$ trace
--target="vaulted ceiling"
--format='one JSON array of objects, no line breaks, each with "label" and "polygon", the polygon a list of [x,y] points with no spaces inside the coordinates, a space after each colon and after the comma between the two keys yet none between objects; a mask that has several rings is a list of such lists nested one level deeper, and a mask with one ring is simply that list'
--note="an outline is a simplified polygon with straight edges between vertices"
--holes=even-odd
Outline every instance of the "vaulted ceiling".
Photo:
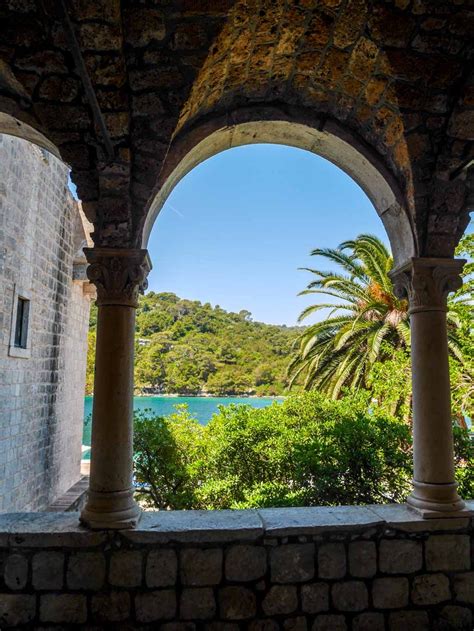
[{"label": "vaulted ceiling", "polygon": [[473,207],[471,162],[474,158],[474,84],[473,59],[474,5],[468,0],[274,0],[175,0],[4,0],[0,7],[0,110],[33,127],[57,146],[63,159],[71,165],[73,178],[90,220],[95,224],[95,243],[132,248],[140,243],[143,222],[154,195],[170,149],[196,126],[226,114],[229,125],[245,111],[253,110],[252,119],[258,118],[258,108],[271,106],[296,122],[311,112],[321,130],[333,121],[389,171],[404,196],[402,202],[412,218],[420,255],[450,256],[466,225],[468,210]]}]

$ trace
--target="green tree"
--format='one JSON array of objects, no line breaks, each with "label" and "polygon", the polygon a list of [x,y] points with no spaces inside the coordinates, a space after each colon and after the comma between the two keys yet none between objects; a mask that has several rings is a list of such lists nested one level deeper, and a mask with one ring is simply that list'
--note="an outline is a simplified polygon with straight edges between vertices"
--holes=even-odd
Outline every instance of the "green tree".
[{"label": "green tree", "polygon": [[248,394],[252,390],[251,379],[248,375],[243,374],[238,370],[233,367],[226,367],[228,366],[222,368],[217,372],[211,375],[207,381],[206,387],[208,392],[219,396],[226,395]]},{"label": "green tree", "polygon": [[[201,508],[208,509],[355,504],[404,501],[410,491],[412,474],[412,452],[411,433],[408,424],[373,405],[371,392],[361,391],[335,401],[315,392],[306,392],[288,397],[284,402],[259,409],[246,405],[223,406],[204,428],[181,405],[175,414],[163,419],[137,418],[135,426],[135,476],[139,484],[137,495],[150,507],[183,509]],[[456,476],[462,497],[469,499],[474,496],[474,447],[466,430],[454,427]]]},{"label": "green tree", "polygon": [[183,509],[192,507],[195,503],[195,468],[200,459],[203,428],[188,412],[186,406],[177,406],[177,412],[165,418],[147,416],[147,412],[135,413],[134,458],[134,470],[137,487],[137,497],[145,506],[161,509]]},{"label": "green tree", "polygon": [[92,395],[94,386],[94,376],[95,356],[96,338],[96,334],[95,329],[90,329],[88,333],[87,359],[86,362],[86,374],[85,395]]},{"label": "green tree", "polygon": [[[331,309],[329,317],[309,326],[299,337],[295,356],[289,367],[291,383],[301,379],[305,389],[317,389],[335,398],[339,397],[342,387],[359,388],[367,385],[370,372],[377,362],[384,362],[391,359],[396,351],[409,348],[410,336],[407,301],[395,296],[389,274],[393,265],[393,259],[386,247],[376,236],[360,235],[355,239],[341,243],[337,249],[314,249],[312,255],[322,257],[340,267],[342,271],[322,271],[317,269],[305,268],[316,277],[301,294],[306,295],[322,294],[331,298],[332,302],[312,305],[304,310],[300,316],[300,321],[322,309]],[[461,360],[462,354],[454,329],[459,323],[455,312],[448,314],[451,323],[449,344],[451,352]]]},{"label": "green tree", "polygon": [[474,417],[474,333],[473,329],[474,317],[474,233],[463,236],[456,250],[456,257],[468,259],[463,270],[463,286],[449,299],[449,308],[451,313],[455,315],[458,321],[458,339],[462,357],[462,363],[451,360],[450,371],[453,409],[460,421],[465,416]]},{"label": "green tree", "polygon": [[[297,327],[274,326],[252,321],[249,312],[232,313],[211,305],[179,298],[175,294],[150,292],[140,297],[136,319],[135,384],[138,391],[162,393],[197,394],[204,392],[234,395],[255,392],[260,395],[274,395],[283,393],[287,385],[286,368],[291,346],[299,331]],[[88,364],[88,385],[93,383],[93,354]],[[96,321],[96,307],[91,314],[91,332],[95,331]],[[259,371],[259,367],[271,367],[271,373],[266,368],[263,375]],[[258,385],[254,382],[257,375]]]}]

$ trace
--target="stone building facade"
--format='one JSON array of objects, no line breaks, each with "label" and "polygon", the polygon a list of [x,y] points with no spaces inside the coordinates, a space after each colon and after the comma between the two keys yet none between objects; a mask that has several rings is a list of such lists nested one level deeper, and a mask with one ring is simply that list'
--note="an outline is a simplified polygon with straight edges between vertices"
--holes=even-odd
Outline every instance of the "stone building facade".
[{"label": "stone building facade", "polygon": [[[87,287],[81,279],[73,280],[75,270],[80,269],[81,258],[76,255],[86,238],[78,206],[68,190],[68,171],[66,165],[50,154],[26,141],[6,135],[0,135],[0,429],[0,511],[42,510],[80,478],[80,468],[87,332],[90,300],[87,294]],[[27,301],[26,343],[14,339],[18,302],[22,298]]]}]

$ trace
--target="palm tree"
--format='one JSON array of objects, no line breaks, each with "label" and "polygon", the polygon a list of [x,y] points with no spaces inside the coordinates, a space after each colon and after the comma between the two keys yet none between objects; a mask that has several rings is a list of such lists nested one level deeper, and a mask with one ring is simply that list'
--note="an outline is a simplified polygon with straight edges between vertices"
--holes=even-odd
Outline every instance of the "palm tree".
[{"label": "palm tree", "polygon": [[[296,355],[289,367],[290,385],[301,378],[304,389],[317,389],[337,399],[343,386],[356,388],[364,385],[373,363],[389,359],[396,349],[410,347],[410,333],[407,301],[396,297],[388,274],[393,265],[393,258],[383,243],[376,236],[361,234],[356,239],[343,242],[335,249],[316,249],[310,254],[323,257],[342,268],[341,272],[323,271],[303,267],[316,277],[300,295],[321,294],[332,297],[333,302],[313,305],[305,309],[299,317],[300,321],[322,309],[331,308],[329,317],[307,327],[296,342]],[[450,350],[461,360],[461,353],[455,339],[450,335]],[[455,325],[456,316],[452,313],[450,317]]]}]

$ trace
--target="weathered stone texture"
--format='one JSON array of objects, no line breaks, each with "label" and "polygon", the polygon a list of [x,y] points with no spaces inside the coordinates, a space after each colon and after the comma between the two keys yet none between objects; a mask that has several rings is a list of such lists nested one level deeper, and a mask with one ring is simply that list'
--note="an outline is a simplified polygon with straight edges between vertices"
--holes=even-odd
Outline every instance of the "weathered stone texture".
[{"label": "weathered stone texture", "polygon": [[465,607],[450,605],[443,607],[440,613],[436,628],[441,629],[471,631],[473,627],[473,616],[471,611]]},{"label": "weathered stone texture", "polygon": [[185,620],[193,620],[212,619],[216,613],[216,604],[214,594],[212,588],[185,588],[181,594],[180,611],[181,618]]},{"label": "weathered stone texture", "polygon": [[296,610],[298,602],[296,586],[272,586],[262,602],[262,607],[265,614],[271,616],[273,615],[288,614],[292,613]]},{"label": "weathered stone texture", "polygon": [[65,623],[73,624],[86,622],[87,616],[86,596],[77,594],[45,594],[40,597],[40,618],[42,622]]},{"label": "weathered stone texture", "polygon": [[[160,177],[172,170],[173,152],[162,151],[174,137],[189,140],[187,133],[196,122],[205,121],[206,126],[226,111],[232,117],[239,108],[253,109],[257,120],[266,120],[262,106],[276,105],[276,112],[297,123],[307,123],[308,110],[323,117],[311,124],[317,128],[328,120],[338,121],[350,143],[362,143],[396,181],[415,228],[419,255],[450,256],[465,227],[469,205],[467,201],[444,223],[448,200],[443,199],[440,213],[434,209],[433,181],[447,182],[472,154],[474,113],[472,83],[472,9],[468,0],[399,0],[367,2],[360,0],[301,0],[193,2],[121,5],[115,1],[95,9],[80,1],[72,10],[81,52],[106,123],[113,162],[123,149],[129,152],[128,167],[115,191],[102,189],[100,172],[104,164],[103,138],[92,117],[83,86],[79,80],[63,29],[48,12],[38,21],[35,2],[6,3],[0,108],[44,131],[71,160],[74,180],[91,218],[96,220],[96,239],[102,245],[129,247],[139,244],[145,213]],[[111,202],[125,198],[117,190],[126,191],[125,213],[113,211]],[[457,178],[465,194],[470,175]]]},{"label": "weathered stone texture", "polygon": [[270,556],[271,580],[277,583],[286,583],[306,581],[314,577],[315,569],[315,563],[314,558],[315,550],[313,544],[292,544],[277,548],[271,551]]},{"label": "weathered stone texture", "polygon": [[346,581],[348,582],[337,583],[333,585],[331,593],[332,593],[332,598],[335,608],[341,611],[361,611],[367,608],[368,604],[368,594],[367,589],[364,583],[360,581]]},{"label": "weathered stone texture", "polygon": [[[8,533],[0,532],[0,558],[3,575],[0,587],[0,627],[65,628],[81,625],[90,629],[158,628],[162,631],[325,631],[413,631],[471,630],[474,601],[474,569],[428,570],[426,550],[443,564],[454,540],[462,559],[467,541],[472,539],[472,525],[468,519],[428,521],[416,517],[402,505],[382,507],[345,507],[328,511],[313,508],[203,514],[199,511],[147,514],[142,521],[144,529],[116,532],[91,532],[77,526],[73,514],[21,515],[16,536],[11,514],[3,517]],[[333,576],[327,579],[314,574],[315,561],[319,571]],[[166,521],[172,525],[167,544]],[[377,513],[382,522],[373,525]],[[192,581],[209,583],[193,586]],[[322,525],[327,516],[331,525]],[[389,525],[380,514],[391,520]]]},{"label": "weathered stone texture", "polygon": [[456,600],[468,603],[474,605],[474,572],[467,572],[459,575],[455,577],[454,582],[454,591]]},{"label": "weathered stone texture", "polygon": [[129,619],[130,613],[130,596],[127,592],[121,591],[109,591],[109,592],[92,596],[91,602],[91,612],[93,620],[99,622],[120,622]]},{"label": "weathered stone texture", "polygon": [[92,552],[79,552],[70,556],[68,563],[66,576],[67,584],[70,589],[91,590],[98,590],[103,586],[105,579],[105,558],[103,554]]},{"label": "weathered stone texture", "polygon": [[135,587],[140,585],[142,581],[142,554],[138,551],[122,551],[113,555],[110,563],[109,582],[113,585],[123,587]]},{"label": "weathered stone texture", "polygon": [[64,553],[52,551],[50,552],[40,552],[34,555],[32,562],[32,583],[35,590],[48,590],[61,589],[63,586],[64,560]]},{"label": "weathered stone texture", "polygon": [[422,566],[422,556],[423,552],[421,542],[406,540],[389,540],[385,539],[380,542],[380,567],[381,571],[389,574],[408,573],[414,572],[420,570]]},{"label": "weathered stone texture", "polygon": [[225,564],[225,575],[227,580],[234,581],[252,581],[260,578],[265,574],[267,562],[265,549],[254,546],[246,545],[236,545],[229,549],[226,555]]},{"label": "weathered stone texture", "polygon": [[316,583],[312,584],[303,585],[301,589],[302,608],[304,612],[311,613],[318,613],[329,609],[329,586],[324,583]]},{"label": "weathered stone texture", "polygon": [[[22,140],[0,134],[0,296],[0,376],[0,462],[2,469],[0,480],[0,511],[43,510],[80,478],[80,467],[89,299],[84,296],[81,285],[73,282],[73,260],[75,253],[75,223],[78,211],[67,190],[67,167],[57,159]],[[15,286],[31,295],[30,335],[31,351],[29,358],[11,357],[9,348]]]},{"label": "weathered stone texture", "polygon": [[36,613],[36,596],[30,595],[2,594],[0,598],[0,623],[8,627],[17,627],[21,625],[26,624],[34,620]]},{"label": "weathered stone texture", "polygon": [[135,606],[137,621],[145,623],[168,619],[172,619],[176,616],[177,604],[177,600],[175,590],[166,590],[152,591],[142,594],[138,594],[135,598]]},{"label": "weathered stone texture", "polygon": [[146,567],[146,583],[148,587],[162,587],[171,586],[175,584],[177,576],[177,558],[175,550],[164,549],[151,551],[148,556]]},{"label": "weathered stone texture", "polygon": [[325,614],[323,615],[317,616],[312,627],[312,631],[348,631],[348,626],[345,619],[343,615]]},{"label": "weathered stone texture", "polygon": [[354,542],[349,545],[349,552],[348,556],[349,562],[349,571],[352,576],[360,578],[365,577],[373,577],[376,573],[377,569],[376,546],[374,542],[366,541],[361,541],[357,542]]},{"label": "weathered stone texture", "polygon": [[413,629],[421,631],[428,631],[430,627],[429,618],[425,611],[401,611],[390,613],[389,618],[389,627],[390,631],[407,631]]},{"label": "weathered stone texture", "polygon": [[243,587],[229,586],[220,590],[219,595],[219,607],[221,617],[226,620],[241,620],[254,618],[256,614],[256,596],[252,590]]},{"label": "weathered stone texture", "polygon": [[372,613],[363,613],[356,616],[353,620],[353,631],[385,631],[385,622],[383,614],[379,613]]},{"label": "weathered stone texture", "polygon": [[20,590],[24,588],[27,582],[28,568],[28,561],[23,555],[17,554],[9,556],[5,564],[4,573],[4,581],[7,587],[13,590]]},{"label": "weathered stone texture", "polygon": [[412,594],[412,599],[415,604],[420,605],[425,605],[436,604],[450,599],[449,579],[444,574],[430,574],[428,575],[424,575],[416,576],[413,581]]},{"label": "weathered stone texture", "polygon": [[222,550],[218,549],[208,549],[202,550],[197,548],[191,549],[183,550],[181,554],[181,580],[184,585],[214,585],[220,582],[222,574],[223,557]]},{"label": "weathered stone texture", "polygon": [[298,617],[285,619],[283,623],[283,627],[285,631],[307,631],[308,627],[308,623],[305,617],[300,616]]},{"label": "weathered stone texture", "polygon": [[319,547],[318,554],[318,571],[319,577],[330,579],[342,578],[346,573],[346,555],[344,545],[340,543],[328,543]]},{"label": "weathered stone texture", "polygon": [[432,571],[441,570],[449,571],[470,569],[470,556],[471,552],[470,547],[470,538],[466,535],[431,535],[426,544],[426,563],[427,569]]},{"label": "weathered stone texture", "polygon": [[408,605],[409,593],[409,584],[407,578],[379,578],[374,581],[372,594],[373,598],[374,606],[379,609],[388,609],[401,608]]}]

